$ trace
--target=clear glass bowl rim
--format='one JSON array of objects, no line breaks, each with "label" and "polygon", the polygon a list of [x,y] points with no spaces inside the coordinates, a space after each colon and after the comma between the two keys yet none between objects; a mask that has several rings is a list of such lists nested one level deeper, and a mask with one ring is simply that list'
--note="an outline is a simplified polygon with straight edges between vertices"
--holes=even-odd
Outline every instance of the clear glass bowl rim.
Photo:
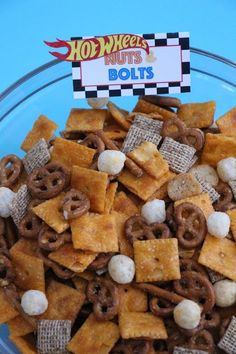
[{"label": "clear glass bowl rim", "polygon": [[[0,103],[16,89],[21,85],[32,78],[33,77],[53,66],[57,65],[61,63],[61,60],[57,59],[54,59],[42,65],[23,76],[18,80],[11,85],[1,93],[0,94]],[[212,59],[223,63],[235,69],[236,69],[236,62],[233,61],[229,59],[219,55],[205,50],[193,47],[190,47],[190,52],[211,58]],[[234,82],[230,82],[221,77],[213,75],[211,76],[213,76],[235,87],[236,87],[236,85]],[[69,74],[59,78],[60,80],[70,76],[73,74]],[[209,75],[209,73],[203,72],[202,73]],[[38,91],[42,89],[44,87],[40,87]],[[33,94],[35,93],[37,92],[33,92]]]}]

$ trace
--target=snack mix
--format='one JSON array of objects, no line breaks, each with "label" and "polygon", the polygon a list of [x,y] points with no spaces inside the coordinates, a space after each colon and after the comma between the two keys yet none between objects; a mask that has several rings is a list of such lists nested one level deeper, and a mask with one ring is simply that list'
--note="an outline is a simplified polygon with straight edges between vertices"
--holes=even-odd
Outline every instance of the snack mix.
[{"label": "snack mix", "polygon": [[71,110],[64,130],[56,137],[57,125],[42,114],[37,120],[21,145],[24,155],[22,159],[12,153],[0,159],[0,324],[7,323],[10,333],[9,337],[22,354],[109,354],[179,354],[236,353],[236,123],[235,108],[218,119],[214,125],[215,102],[182,104],[178,98],[155,96],[141,96],[132,112],[120,108],[107,99],[89,99],[88,103],[92,108]]}]

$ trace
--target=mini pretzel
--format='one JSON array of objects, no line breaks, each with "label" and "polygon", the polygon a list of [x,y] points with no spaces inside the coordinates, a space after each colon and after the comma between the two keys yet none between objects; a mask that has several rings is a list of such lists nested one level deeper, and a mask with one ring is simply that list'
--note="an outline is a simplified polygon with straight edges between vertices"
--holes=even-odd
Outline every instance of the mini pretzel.
[{"label": "mini pretzel", "polygon": [[193,259],[184,258],[180,259],[180,268],[181,272],[188,271],[192,271],[200,273],[207,277],[207,275],[205,271],[203,266],[202,266],[196,261]]},{"label": "mini pretzel", "polygon": [[168,226],[166,224],[162,223],[154,223],[150,225],[147,228],[148,239],[156,239],[154,238],[163,239],[170,238],[171,236],[170,230]]},{"label": "mini pretzel", "polygon": [[210,354],[213,353],[215,347],[214,342],[214,340],[211,333],[204,329],[189,339],[189,348],[192,349],[196,349],[200,350],[205,351]]},{"label": "mini pretzel", "polygon": [[[137,177],[141,177],[143,174],[143,170],[133,161],[128,157],[126,157],[125,164],[125,166],[129,169],[131,173]],[[96,135],[100,137],[104,143],[107,149],[111,150],[115,150],[119,151],[119,149],[115,143],[113,141],[106,137],[105,133],[101,130],[100,130],[96,132]]]},{"label": "mini pretzel", "polygon": [[182,143],[193,147],[198,151],[202,149],[204,144],[204,135],[201,130],[193,128],[189,128],[185,130],[185,134],[182,137]]},{"label": "mini pretzel", "polygon": [[142,99],[146,101],[157,105],[171,107],[180,108],[181,104],[181,102],[178,98],[165,96],[153,95],[149,95],[147,96],[140,96],[139,99]]},{"label": "mini pretzel", "polygon": [[89,282],[87,288],[86,292],[88,301],[93,302],[93,310],[95,317],[99,320],[111,320],[116,316],[118,312],[119,298],[118,289],[112,281],[105,279],[101,278],[97,278]]},{"label": "mini pretzel", "polygon": [[231,321],[231,318],[227,318],[223,319],[223,320],[220,325],[219,334],[221,339],[223,337]]},{"label": "mini pretzel", "polygon": [[65,280],[73,278],[76,274],[70,270],[66,268],[64,268],[55,262],[49,259],[44,255],[40,249],[38,249],[37,252],[38,257],[42,259],[45,265],[46,266],[52,269],[52,270],[58,278],[64,279]]},{"label": "mini pretzel", "polygon": [[92,134],[87,135],[87,136],[80,144],[91,148],[95,148],[96,150],[96,154],[99,154],[105,150],[105,145],[103,141],[100,137],[96,135],[91,133]]},{"label": "mini pretzel", "polygon": [[31,239],[37,239],[39,233],[41,229],[43,222],[38,216],[36,216],[32,210],[29,210],[25,216],[21,221],[18,226],[18,230],[20,235],[23,237]]},{"label": "mini pretzel", "polygon": [[32,326],[35,331],[37,330],[37,320],[31,316],[27,315],[24,311],[20,303],[20,297],[14,284],[11,284],[11,285],[4,288],[4,293],[7,300],[19,313],[24,319],[25,320]]},{"label": "mini pretzel", "polygon": [[85,193],[78,191],[74,189],[71,189],[71,190],[67,192],[63,199],[62,204],[63,214],[66,220],[70,220],[81,216],[87,212],[89,210],[90,206],[90,201]]},{"label": "mini pretzel", "polygon": [[151,349],[152,342],[151,341],[139,340],[130,339],[128,340],[122,340],[121,343],[116,344],[114,348],[112,349],[111,353],[114,354],[148,354]]},{"label": "mini pretzel", "polygon": [[175,307],[175,305],[169,301],[163,298],[153,297],[149,302],[149,306],[152,313],[157,316],[162,317],[168,317],[172,315]]},{"label": "mini pretzel", "polygon": [[88,269],[91,270],[98,270],[103,268],[106,267],[109,261],[114,254],[115,253],[109,252],[111,253],[100,253],[93,262],[89,265]]},{"label": "mini pretzel", "polygon": [[205,314],[211,311],[215,304],[215,295],[213,286],[210,282],[205,276],[200,273],[195,272],[191,271],[182,272],[180,280],[175,280],[173,283],[176,293],[181,295],[188,299],[194,300],[199,303],[202,307]]},{"label": "mini pretzel", "polygon": [[[178,226],[176,236],[178,239],[181,246],[186,249],[192,249],[200,245],[203,241],[207,231],[206,220],[202,210],[195,205],[191,203],[186,202],[177,206],[175,210],[175,220]],[[186,212],[189,215],[185,216]]]},{"label": "mini pretzel", "polygon": [[70,172],[66,167],[61,164],[57,163],[50,163],[42,167],[34,170],[28,178],[28,182],[27,184],[31,194],[34,198],[43,199],[48,199],[52,198],[56,196],[68,186],[70,181]]},{"label": "mini pretzel", "polygon": [[232,203],[233,199],[233,193],[231,189],[227,183],[221,182],[215,187],[215,190],[220,194],[220,198],[214,203],[214,207],[216,211],[223,211],[221,212],[227,211]]},{"label": "mini pretzel", "polygon": [[[175,140],[181,140],[182,142],[182,137],[185,135],[186,127],[183,121],[182,122],[179,118],[175,117],[175,118],[168,119],[164,121],[161,134],[163,138],[168,137],[169,137]],[[174,126],[177,129],[173,130]]]},{"label": "mini pretzel", "polygon": [[132,245],[134,241],[148,239],[152,238],[150,239],[156,238],[149,232],[149,228],[145,220],[142,216],[138,215],[134,215],[127,219],[125,223],[125,233],[127,238],[130,242]]},{"label": "mini pretzel", "polygon": [[23,169],[23,164],[20,158],[19,158],[15,155],[11,154],[6,156],[0,160],[0,186],[9,187],[11,187],[16,182],[20,175]]},{"label": "mini pretzel", "polygon": [[211,329],[209,330],[216,328],[220,326],[221,322],[221,318],[218,312],[214,311],[205,314],[204,319],[204,329]]},{"label": "mini pretzel", "polygon": [[59,234],[55,231],[49,227],[45,226],[47,227],[42,228],[38,236],[38,244],[40,248],[49,251],[54,251],[56,250],[65,243],[67,242],[71,242],[71,234],[68,232],[64,232],[60,234]]},{"label": "mini pretzel", "polygon": [[186,298],[182,296],[173,292],[159,287],[155,285],[144,283],[136,283],[132,285],[134,286],[134,287],[146,292],[154,296],[154,297],[161,298],[170,302],[170,303],[177,304],[181,302],[181,301],[185,299]]},{"label": "mini pretzel", "polygon": [[14,279],[15,275],[11,261],[7,258],[4,254],[0,253],[0,287],[4,287],[10,284]]},{"label": "mini pretzel", "polygon": [[166,212],[166,221],[168,225],[172,232],[173,230],[174,234],[177,230],[177,225],[175,221],[174,214],[174,203],[169,203],[171,204],[167,207]]}]

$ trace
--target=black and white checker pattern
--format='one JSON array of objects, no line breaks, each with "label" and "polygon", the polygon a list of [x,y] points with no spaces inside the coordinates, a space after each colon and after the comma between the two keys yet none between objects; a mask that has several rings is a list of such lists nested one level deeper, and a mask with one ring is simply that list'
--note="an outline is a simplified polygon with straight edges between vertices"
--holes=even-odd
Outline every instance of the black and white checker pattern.
[{"label": "black and white checker pattern", "polygon": [[[182,82],[164,83],[131,84],[114,85],[85,87],[81,87],[81,79],[80,62],[72,62],[72,74],[74,98],[79,99],[99,97],[131,96],[163,94],[190,92],[190,57],[189,36],[189,32],[177,32],[173,33],[143,34],[139,35],[148,41],[149,46],[157,46],[179,45],[181,46],[182,62],[182,74],[183,80]],[[75,40],[88,38],[92,37],[74,37],[70,40]]]}]

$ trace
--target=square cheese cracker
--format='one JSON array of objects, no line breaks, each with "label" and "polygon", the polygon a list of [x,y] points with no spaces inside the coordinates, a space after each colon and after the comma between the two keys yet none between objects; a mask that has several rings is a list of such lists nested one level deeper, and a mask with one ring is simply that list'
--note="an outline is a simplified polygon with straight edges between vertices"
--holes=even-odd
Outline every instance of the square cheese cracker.
[{"label": "square cheese cracker", "polygon": [[88,197],[90,201],[90,207],[91,211],[102,213],[105,207],[107,187],[108,183],[108,174],[103,172],[96,171],[78,166],[74,166],[72,169],[71,186],[76,189],[85,193]]},{"label": "square cheese cracker", "polygon": [[135,312],[122,312],[119,316],[119,326],[122,339],[137,338],[160,339],[167,339],[167,334],[165,326],[163,321],[160,317],[155,316],[151,313],[145,312],[147,313]]},{"label": "square cheese cracker", "polygon": [[176,207],[181,204],[187,202],[191,203],[195,205],[201,209],[207,219],[214,211],[214,209],[212,205],[211,200],[208,193],[201,193],[201,194],[176,201],[174,204],[174,207]]},{"label": "square cheese cracker", "polygon": [[236,137],[236,107],[233,108],[227,112],[216,121],[216,123],[221,133],[228,136],[232,136]]},{"label": "square cheese cracker", "polygon": [[42,138],[44,138],[47,143],[52,137],[53,137],[54,133],[58,127],[58,125],[54,122],[49,119],[45,116],[41,114],[35,122],[31,130],[27,135],[24,141],[21,146],[22,149],[26,152],[27,152]]},{"label": "square cheese cracker", "polygon": [[70,111],[70,112],[66,125],[66,131],[70,131],[91,132],[95,132],[98,130],[103,129],[103,127],[106,117],[107,119],[108,114],[106,109],[89,109],[75,108]]},{"label": "square cheese cracker", "polygon": [[140,290],[133,287],[129,284],[124,284],[126,285],[120,285],[118,286],[119,294],[119,313],[124,312],[147,312],[148,308],[148,303],[147,294],[144,292]]},{"label": "square cheese cracker", "polygon": [[110,321],[97,321],[92,313],[89,316],[68,344],[67,349],[71,352],[75,354],[108,354],[111,350],[119,338],[120,335],[118,326],[114,323]]},{"label": "square cheese cracker", "polygon": [[236,247],[234,242],[225,238],[221,239],[215,237],[208,234],[206,237],[200,253],[200,256],[198,260],[199,263],[219,273],[232,280],[236,281]]},{"label": "square cheese cracker", "polygon": [[134,241],[134,256],[136,271],[136,281],[140,282],[166,281],[171,280],[180,279],[180,271],[178,249],[178,241],[174,238],[168,239],[158,239],[142,241]]},{"label": "square cheese cracker", "polygon": [[87,213],[78,218],[71,221],[71,225],[72,237],[73,245],[75,249],[88,250],[94,252],[118,252],[118,237],[116,229],[115,219],[113,215],[109,214],[105,214],[99,215],[100,214]]},{"label": "square cheese cracker", "polygon": [[223,159],[230,157],[236,157],[236,141],[235,137],[228,136],[221,134],[213,134],[209,133],[205,135],[205,142],[201,157],[201,163],[204,164],[208,164],[214,167],[216,167],[218,162]]},{"label": "square cheese cracker", "polygon": [[61,163],[70,169],[74,166],[89,167],[92,163],[96,150],[77,143],[72,141],[61,138],[56,138],[54,143],[52,152],[51,157],[51,162]]},{"label": "square cheese cracker", "polygon": [[98,254],[90,251],[76,250],[74,249],[72,244],[71,243],[67,243],[62,246],[48,255],[48,258],[73,271],[74,272],[83,272],[96,257],[97,255]]},{"label": "square cheese cracker", "polygon": [[48,200],[44,202],[33,208],[33,212],[47,224],[58,233],[62,233],[63,232],[67,229],[69,228],[69,223],[65,220],[61,211],[62,205],[62,201],[65,195],[65,193],[61,193],[61,194],[54,198]]},{"label": "square cheese cracker", "polygon": [[44,314],[40,315],[40,319],[59,320],[70,320],[74,322],[85,300],[85,294],[71,287],[51,279],[48,286],[46,291],[46,295],[48,300],[48,308]]},{"label": "square cheese cracker", "polygon": [[147,173],[153,177],[157,179],[161,178],[163,175],[169,171],[169,167],[167,162],[164,159],[157,149],[156,145],[150,142],[145,141],[147,142],[144,142],[133,150],[127,153],[127,156],[131,158],[134,161]]}]

